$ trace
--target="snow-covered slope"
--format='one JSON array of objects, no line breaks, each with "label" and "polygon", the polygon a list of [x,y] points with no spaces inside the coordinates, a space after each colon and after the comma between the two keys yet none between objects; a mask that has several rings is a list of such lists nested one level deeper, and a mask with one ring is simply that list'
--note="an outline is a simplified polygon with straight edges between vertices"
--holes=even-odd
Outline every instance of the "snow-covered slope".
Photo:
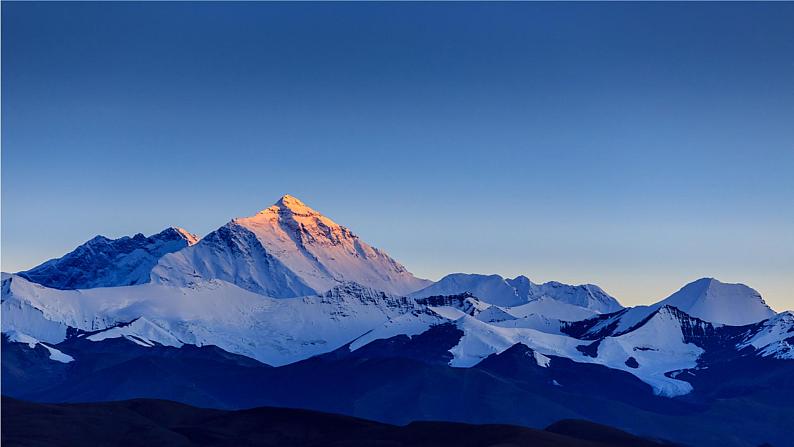
[{"label": "snow-covered slope", "polygon": [[757,350],[759,354],[765,357],[772,357],[780,359],[790,359],[794,360],[794,313],[790,312],[783,312],[759,324],[744,334],[744,338],[737,347],[740,349],[751,347]]},{"label": "snow-covered slope", "polygon": [[561,327],[569,322],[590,317],[596,313],[583,308],[555,301],[549,298],[542,298],[517,307],[501,307],[484,302],[467,291],[459,295],[435,296],[414,299],[419,303],[427,305],[434,312],[445,318],[455,321],[465,316],[471,316],[478,320],[498,327],[511,328],[531,328],[542,332],[554,334],[561,334]]},{"label": "snow-covered slope", "polygon": [[591,310],[596,313],[606,313],[619,311],[623,307],[612,297],[597,286],[589,284],[576,286],[553,282],[538,284],[533,283],[526,276],[521,276],[511,279],[506,279],[498,275],[489,275],[454,273],[446,276],[437,282],[410,295],[416,297],[424,297],[436,295],[453,295],[468,292],[487,302],[500,306],[520,306],[529,302],[545,298],[550,298],[559,302]]},{"label": "snow-covered slope", "polygon": [[79,334],[78,337],[83,337],[91,341],[100,341],[115,338],[124,338],[144,347],[151,347],[157,345],[177,347],[182,347],[183,343],[171,333],[144,317],[140,317],[127,323],[119,323],[109,328],[91,333]]},{"label": "snow-covered slope", "polygon": [[354,282],[391,293],[405,294],[427,286],[430,281],[417,278],[385,253],[367,244],[346,228],[337,224],[292,196],[285,195],[272,206],[251,217],[235,219],[187,249],[163,257],[152,272],[152,280],[166,284],[187,285],[199,279],[222,279],[254,292],[274,297],[291,297],[326,291],[341,283]]},{"label": "snow-covered slope", "polygon": [[197,237],[180,228],[170,227],[157,234],[147,237],[142,234],[113,240],[102,236],[97,236],[60,258],[50,260],[18,275],[31,281],[57,289],[80,289],[138,284],[148,282],[152,268],[163,255],[182,249],[197,242]]},{"label": "snow-covered slope", "polygon": [[549,297],[542,297],[519,306],[503,308],[510,314],[518,318],[524,318],[533,315],[538,315],[549,318],[566,321],[578,321],[593,317],[599,313],[587,308],[574,305],[559,301]]},{"label": "snow-covered slope", "polygon": [[776,314],[764,301],[759,293],[746,285],[724,283],[712,278],[703,278],[686,285],[666,299],[653,306],[657,308],[666,305],[671,305],[695,317],[711,322],[737,326],[755,323],[772,317]]},{"label": "snow-covered slope", "polygon": [[688,382],[675,379],[676,372],[696,367],[698,358],[705,351],[696,345],[686,341],[685,332],[690,331],[689,319],[673,308],[666,306],[659,309],[632,331],[615,337],[607,337],[600,342],[597,351],[597,359],[608,366],[630,372],[653,386],[658,394],[668,396],[675,396],[689,393],[693,389]]},{"label": "snow-covered slope", "polygon": [[595,311],[599,313],[608,313],[617,311],[623,308],[616,299],[608,294],[602,289],[596,285],[591,284],[577,285],[568,285],[554,281],[541,284],[531,284],[529,291],[529,296],[533,299],[538,299],[546,297],[551,298],[559,302],[581,307]]},{"label": "snow-covered slope", "polygon": [[224,281],[213,280],[196,283],[189,287],[174,287],[151,283],[133,286],[79,290],[61,290],[47,288],[13,275],[3,281],[2,316],[2,331],[18,331],[45,342],[54,344],[64,340],[70,327],[90,334],[84,335],[90,340],[124,337],[145,345],[155,343],[174,346],[183,344],[214,345],[230,352],[248,356],[272,365],[282,365],[330,351],[366,335],[370,339],[423,332],[432,325],[446,320],[411,299],[388,294],[351,283],[341,284],[321,295],[283,299],[274,299],[250,292]]},{"label": "snow-covered slope", "polygon": [[426,306],[434,312],[442,316],[451,320],[456,320],[465,315],[474,316],[476,317],[483,312],[495,307],[487,303],[483,302],[476,297],[469,293],[465,293],[457,295],[434,296],[423,298],[416,298],[415,300],[418,304]]},{"label": "snow-covered slope", "polygon": [[568,326],[566,332],[576,337],[584,339],[596,339],[611,335],[618,335],[629,331],[649,316],[660,307],[657,306],[637,306],[628,308],[609,314],[595,315],[590,318],[581,321],[569,320],[574,322]]},{"label": "snow-covered slope", "polygon": [[410,336],[423,334],[411,349],[430,349],[452,367],[471,367],[520,343],[530,349],[538,366],[554,368],[553,364],[590,363],[627,372],[652,386],[658,395],[677,396],[691,392],[690,379],[736,359],[768,363],[794,360],[794,316],[790,313],[775,315],[755,290],[741,284],[725,284],[709,278],[696,281],[656,304],[625,309],[612,297],[595,285],[572,286],[553,281],[537,285],[524,276],[508,279],[495,275],[451,274],[434,284],[417,278],[383,252],[366,244],[349,231],[290,196],[284,196],[274,205],[251,217],[235,219],[198,241],[186,231],[172,228],[147,238],[142,235],[112,240],[98,236],[65,256],[16,275],[2,274],[1,329],[10,342],[23,343],[38,351],[37,358],[80,364],[80,351],[68,351],[69,344],[120,346],[104,340],[123,338],[153,352],[164,346],[188,350],[187,345],[212,345],[277,367],[343,348],[362,353],[404,345]]},{"label": "snow-covered slope", "polygon": [[[675,377],[680,371],[698,367],[698,360],[719,326],[694,318],[671,306],[663,306],[646,315],[625,331],[588,340],[562,333],[561,328],[568,323],[531,312],[517,315],[516,308],[504,308],[483,302],[470,294],[413,299],[385,293],[353,283],[343,283],[320,295],[275,299],[251,292],[222,280],[205,280],[181,287],[152,283],[131,286],[80,290],[57,290],[32,283],[18,276],[9,276],[2,281],[2,331],[21,333],[47,344],[56,344],[70,336],[83,337],[91,341],[123,337],[145,347],[157,344],[178,347],[184,344],[211,345],[276,366],[287,364],[348,345],[355,350],[375,340],[397,336],[422,334],[437,324],[453,322],[464,334],[451,350],[453,367],[471,367],[491,354],[500,353],[520,342],[541,355],[567,358],[579,363],[594,363],[629,372],[650,385],[659,395],[674,396],[689,393],[691,385]],[[782,359],[791,359],[792,315],[783,314],[762,323],[748,326],[735,352],[750,347],[762,355]],[[625,315],[629,310],[605,316]],[[735,333],[743,328],[730,328]]]},{"label": "snow-covered slope", "polygon": [[498,354],[518,343],[523,343],[537,352],[547,355],[552,355],[577,359],[583,356],[575,349],[581,342],[575,339],[563,335],[547,333],[530,328],[507,328],[492,325],[472,317],[467,316],[457,320],[456,325],[465,333],[459,343],[451,351],[454,357],[451,362],[451,366],[462,367],[470,367],[475,365],[492,354]]},{"label": "snow-covered slope", "polygon": [[492,304],[503,306],[508,306],[526,303],[526,297],[518,296],[518,291],[499,275],[487,275],[456,273],[445,276],[437,282],[413,293],[409,296],[420,298],[432,296],[446,296],[470,293]]},{"label": "snow-covered slope", "polygon": [[31,348],[35,348],[37,345],[41,346],[47,350],[49,359],[55,361],[63,363],[69,363],[74,361],[74,358],[64,353],[59,350],[48,345],[26,334],[14,330],[3,333],[9,342],[23,343],[27,345]]},{"label": "snow-covered slope", "polygon": [[713,278],[703,278],[689,283],[667,298],[649,306],[637,306],[605,315],[598,315],[580,323],[579,328],[568,332],[576,336],[592,339],[608,335],[617,335],[628,331],[659,309],[665,306],[672,306],[692,316],[717,325],[741,326],[756,323],[773,317],[777,314],[768,307],[758,292],[742,284],[723,283]]},{"label": "snow-covered slope", "polygon": [[305,281],[264,248],[253,232],[235,222],[231,222],[204,237],[199,243],[175,253],[165,256],[152,271],[153,282],[178,286],[185,286],[211,279],[218,279],[232,283],[252,292],[273,297],[288,297],[301,296],[316,293]]},{"label": "snow-covered slope", "polygon": [[472,367],[490,355],[500,353],[519,342],[542,355],[568,358],[581,363],[594,363],[629,372],[653,387],[657,394],[670,397],[689,393],[692,388],[689,383],[672,377],[669,373],[696,367],[698,358],[704,351],[699,347],[686,341],[679,313],[673,309],[666,307],[656,312],[633,331],[617,337],[608,337],[598,342],[594,352],[587,353],[587,349],[581,349],[588,344],[572,337],[550,333],[531,328],[504,327],[491,325],[469,316],[465,316],[457,320],[457,325],[465,334],[457,345],[451,351],[454,357],[450,365],[460,367]]}]

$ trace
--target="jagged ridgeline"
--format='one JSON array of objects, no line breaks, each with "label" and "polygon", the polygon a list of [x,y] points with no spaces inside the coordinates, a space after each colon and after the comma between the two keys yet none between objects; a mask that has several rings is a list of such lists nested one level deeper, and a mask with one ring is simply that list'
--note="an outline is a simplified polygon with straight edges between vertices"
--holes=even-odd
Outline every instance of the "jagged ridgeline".
[{"label": "jagged ridgeline", "polygon": [[[774,312],[753,288],[704,277],[652,305],[624,308],[616,298],[595,284],[536,283],[525,277],[453,273],[435,282],[416,277],[394,259],[290,195],[250,217],[234,219],[200,239],[176,227],[152,236],[137,235],[113,240],[98,236],[62,257],[17,274],[2,275],[3,393],[35,401],[102,401],[139,397],[166,398],[198,405],[233,409],[262,405],[301,407],[347,414],[398,424],[420,419],[517,424],[541,428],[561,419],[589,419],[642,435],[707,446],[785,445],[788,440],[776,427],[794,423],[794,315]],[[747,408],[752,418],[735,409]]]}]

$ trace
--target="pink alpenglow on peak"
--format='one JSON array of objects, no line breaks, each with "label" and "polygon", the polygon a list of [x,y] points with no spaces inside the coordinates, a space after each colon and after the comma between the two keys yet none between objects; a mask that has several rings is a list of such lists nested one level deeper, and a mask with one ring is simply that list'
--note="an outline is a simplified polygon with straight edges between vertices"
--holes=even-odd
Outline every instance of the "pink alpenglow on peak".
[{"label": "pink alpenglow on peak", "polygon": [[180,227],[171,227],[183,237],[188,244],[188,246],[192,246],[200,240],[195,234],[191,233],[184,229]]},{"label": "pink alpenglow on peak", "polygon": [[154,282],[188,285],[198,279],[221,279],[257,293],[274,297],[291,297],[323,292],[343,282],[354,282],[376,289],[395,294],[406,294],[427,286],[431,281],[416,278],[401,265],[382,251],[367,244],[347,228],[336,223],[293,196],[285,195],[273,205],[250,217],[236,218],[185,250],[163,257],[151,273]]},{"label": "pink alpenglow on peak", "polygon": [[272,206],[260,212],[263,213],[274,208],[285,208],[290,210],[294,213],[299,214],[314,214],[319,215],[319,213],[307,206],[307,205],[297,198],[288,194],[285,194]]},{"label": "pink alpenglow on peak", "polygon": [[304,230],[315,236],[315,242],[329,241],[336,244],[346,237],[357,238],[350,230],[338,224],[309,207],[295,197],[288,195],[284,195],[273,205],[259,212],[253,216],[235,219],[231,222],[242,225],[250,229],[272,226],[285,225],[297,232]]}]

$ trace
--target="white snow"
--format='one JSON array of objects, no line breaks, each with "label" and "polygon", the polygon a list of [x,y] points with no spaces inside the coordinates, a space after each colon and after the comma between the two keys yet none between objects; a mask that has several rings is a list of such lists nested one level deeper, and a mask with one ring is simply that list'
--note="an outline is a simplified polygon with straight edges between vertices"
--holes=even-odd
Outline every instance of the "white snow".
[{"label": "white snow", "polygon": [[627,308],[622,311],[603,319],[591,327],[586,333],[590,335],[599,334],[603,330],[609,328],[612,324],[617,323],[614,329],[607,335],[618,335],[626,332],[633,328],[653,313],[658,308],[655,306],[644,306],[640,305],[635,307]]},{"label": "white snow", "polygon": [[439,319],[432,315],[421,314],[418,317],[410,314],[405,314],[389,320],[358,338],[350,345],[350,349],[353,351],[375,340],[381,339],[385,339],[400,335],[414,336],[422,333],[428,330],[432,325],[447,321]]},{"label": "white snow", "polygon": [[590,309],[558,301],[548,297],[544,297],[519,306],[505,308],[506,312],[518,318],[522,318],[531,315],[541,315],[547,318],[565,321],[580,321],[598,315],[598,313]]},{"label": "white snow", "polygon": [[5,333],[9,341],[27,344],[30,348],[34,348],[40,341],[33,337],[15,330],[12,330]]},{"label": "white snow", "polygon": [[152,268],[164,254],[177,251],[196,242],[196,236],[181,228],[169,227],[159,233],[146,237],[142,234],[112,240],[102,236],[96,236],[60,258],[50,260],[25,272],[18,273],[32,281],[56,288],[69,289],[118,286],[145,283],[149,281]]},{"label": "white snow", "polygon": [[[692,388],[689,383],[664,376],[668,372],[696,367],[698,358],[704,351],[696,345],[684,342],[680,321],[668,308],[663,308],[643,325],[632,331],[616,337],[606,337],[598,347],[598,358],[600,362],[614,368],[624,370],[633,374],[653,386],[658,394],[671,397],[689,393]],[[635,370],[624,363],[632,356],[639,365]]]},{"label": "white snow", "polygon": [[[677,371],[694,368],[703,349],[684,342],[680,318],[674,309],[663,307],[650,318],[654,306],[627,310],[615,316],[628,332],[618,331],[602,340],[595,358],[586,355],[575,348],[593,342],[576,339],[560,332],[561,321],[543,313],[570,318],[591,310],[545,298],[516,307],[504,308],[483,302],[472,296],[452,297],[430,301],[444,305],[428,306],[425,301],[385,293],[353,283],[342,283],[322,295],[277,299],[257,294],[221,280],[196,281],[192,285],[180,287],[152,283],[133,286],[76,290],[50,289],[12,275],[3,282],[2,331],[24,333],[33,339],[55,344],[65,339],[67,326],[95,333],[85,336],[93,341],[116,337],[124,337],[143,346],[216,345],[227,351],[251,357],[274,366],[287,364],[348,345],[354,350],[374,340],[402,334],[418,335],[433,325],[453,321],[465,334],[451,351],[453,367],[471,367],[491,354],[500,353],[519,342],[535,351],[538,365],[549,368],[551,356],[565,357],[577,362],[594,363],[629,372],[650,385],[661,396],[674,396],[688,393],[692,388],[689,384],[674,377]],[[790,358],[792,352],[785,339],[791,328],[794,317],[788,312],[769,321],[747,337],[745,344],[781,358]],[[632,356],[640,366],[632,368],[625,363]]]},{"label": "white snow", "polygon": [[391,293],[405,294],[427,286],[430,281],[417,278],[385,253],[367,244],[347,229],[309,207],[295,197],[285,195],[274,205],[250,217],[236,219],[207,236],[194,245],[175,253],[164,256],[152,271],[152,281],[177,285],[188,285],[199,279],[221,279],[251,291],[273,297],[291,297],[325,291],[343,282],[354,282]]},{"label": "white snow", "polygon": [[550,318],[537,314],[530,314],[521,318],[516,318],[508,320],[489,322],[493,325],[506,328],[528,328],[537,330],[542,332],[556,334],[562,334],[561,329],[561,321],[556,319]]},{"label": "white snow", "polygon": [[123,337],[135,343],[145,347],[151,347],[157,344],[165,346],[180,347],[184,344],[181,341],[168,331],[153,323],[144,317],[140,317],[127,324],[121,324],[91,335],[84,338],[93,341],[99,341],[112,338],[118,338]]},{"label": "white snow", "polygon": [[450,296],[438,297],[438,299],[417,299],[417,301],[423,302],[428,304],[428,308],[440,316],[453,321],[458,319],[465,315],[476,316],[479,320],[490,322],[515,318],[505,312],[500,308],[489,304],[482,301],[476,297],[468,295],[459,295],[457,296]]},{"label": "white snow", "polygon": [[476,318],[483,322],[495,324],[497,323],[509,321],[516,320],[516,317],[507,312],[501,308],[497,306],[492,305],[481,311],[476,314]]},{"label": "white snow", "polygon": [[[215,345],[227,351],[248,356],[277,367],[346,346],[353,351],[375,340],[401,335],[417,335],[436,324],[452,322],[464,333],[458,344],[451,349],[453,367],[470,367],[521,342],[530,348],[539,367],[553,367],[552,355],[627,371],[652,386],[657,394],[671,397],[691,392],[689,383],[676,379],[680,371],[696,367],[702,349],[684,341],[680,315],[668,305],[716,325],[743,325],[765,321],[750,328],[738,348],[753,347],[761,355],[794,360],[794,348],[789,341],[794,331],[794,314],[774,314],[755,290],[740,284],[725,284],[708,277],[694,282],[654,305],[625,309],[598,286],[588,284],[575,286],[554,282],[535,284],[524,276],[506,279],[498,275],[450,274],[435,283],[415,277],[396,261],[292,196],[286,195],[275,204],[250,217],[235,219],[201,239],[180,228],[171,228],[150,238],[139,235],[114,242],[102,237],[94,238],[61,260],[48,261],[39,272],[68,283],[71,273],[83,275],[86,289],[60,290],[33,283],[19,276],[3,274],[1,315],[3,332],[13,341],[47,348],[51,360],[67,363],[75,359],[51,346],[64,340],[69,326],[89,333],[81,335],[92,342],[121,337],[143,346]],[[576,339],[560,332],[564,322],[576,322],[610,313],[589,330],[592,335],[614,324],[615,329],[600,341],[595,358],[584,354],[576,348],[593,342]],[[85,271],[84,259],[95,255],[103,266]],[[123,243],[138,247],[128,253],[116,247]],[[638,363],[637,369],[625,364],[630,357]],[[104,287],[131,283],[135,286]]]},{"label": "white snow", "polygon": [[70,363],[75,359],[59,350],[41,342],[35,338],[15,330],[12,330],[5,333],[9,341],[27,344],[31,348],[35,348],[36,345],[40,345],[49,351],[49,359],[62,363]]},{"label": "white snow", "polygon": [[657,308],[667,305],[671,305],[693,316],[709,322],[736,326],[740,326],[759,322],[775,316],[775,312],[766,304],[759,293],[746,285],[724,283],[712,278],[704,278],[688,284],[669,297],[653,306]]},{"label": "white snow", "polygon": [[748,334],[744,341],[738,344],[737,348],[741,349],[751,346],[760,352],[759,354],[766,357],[769,356],[780,359],[794,359],[794,347],[788,340],[794,338],[794,313],[790,312],[782,312],[766,321],[757,331]]},{"label": "white snow", "polygon": [[58,350],[43,343],[38,343],[42,346],[46,348],[49,352],[49,359],[62,363],[69,363],[75,360],[74,358]]},{"label": "white snow", "polygon": [[711,323],[717,326],[725,325],[740,326],[759,322],[775,316],[775,312],[768,307],[758,292],[742,284],[732,284],[724,283],[712,278],[703,278],[688,284],[670,296],[652,305],[628,308],[617,314],[594,325],[587,333],[595,334],[615,322],[619,323],[611,333],[615,335],[628,331],[659,309],[667,305],[675,307],[689,315]]},{"label": "white snow", "polygon": [[557,282],[549,282],[542,284],[532,283],[526,276],[521,276],[511,279],[506,279],[498,275],[489,275],[454,273],[446,276],[437,282],[421,290],[415,292],[410,295],[419,298],[437,295],[455,295],[468,292],[488,303],[503,307],[519,307],[528,303],[541,300],[565,304],[573,308],[585,310],[576,314],[585,318],[595,314],[613,312],[622,309],[621,305],[614,299],[597,286],[588,284],[576,286],[568,285]]},{"label": "white snow", "polygon": [[468,292],[491,304],[502,306],[525,304],[528,298],[519,296],[518,291],[510,285],[500,275],[486,275],[457,273],[448,275],[432,285],[411,294],[412,297],[422,298],[432,296],[457,295]]},{"label": "white snow", "polygon": [[[618,337],[607,337],[601,343],[595,358],[583,354],[575,347],[588,343],[564,335],[547,333],[529,328],[507,328],[490,325],[469,316],[464,316],[457,321],[457,325],[465,334],[458,345],[450,350],[454,357],[450,365],[456,367],[471,367],[493,354],[498,354],[518,343],[524,344],[540,355],[565,357],[581,363],[595,363],[629,372],[650,385],[658,395],[671,397],[689,393],[692,387],[689,383],[666,376],[665,373],[682,369],[694,368],[698,357],[703,353],[702,349],[692,344],[684,343],[680,324],[675,316],[663,310],[642,326],[631,332]],[[631,368],[625,364],[629,357],[633,357],[640,363],[638,368]]]},{"label": "white snow", "polygon": [[[0,313],[1,324],[3,332],[18,330],[34,335],[36,339],[51,343],[59,343],[66,338],[67,325],[57,320],[57,316],[48,318],[41,309],[37,308],[27,299],[8,298],[6,293],[12,289],[3,286],[3,296]],[[58,295],[49,291],[53,290],[28,281],[19,277],[12,277],[4,280],[4,285],[19,282],[25,285],[22,293],[26,296],[38,296],[41,291],[47,291],[44,300],[49,300],[51,295]]]},{"label": "white snow", "polygon": [[466,313],[459,309],[452,306],[430,306],[429,309],[430,309],[441,317],[447,319],[454,321],[459,319],[467,315]]},{"label": "white snow", "polygon": [[[600,313],[609,313],[618,311],[623,308],[616,299],[609,295],[599,287],[593,284],[573,285],[569,285],[554,281],[538,284],[531,283],[527,278],[529,285],[529,295],[532,299],[549,298],[564,303],[584,308]],[[519,277],[511,281],[515,281],[523,277]]]},{"label": "white snow", "polygon": [[[215,345],[230,352],[248,356],[275,366],[286,364],[335,349],[368,333],[370,340],[377,336],[392,336],[407,330],[418,333],[444,320],[410,299],[386,294],[352,284],[343,284],[323,295],[283,299],[273,299],[247,291],[226,282],[215,280],[195,284],[191,287],[174,287],[155,284],[81,290],[65,290],[49,289],[15,276],[4,293],[2,307],[3,331],[24,330],[36,338],[55,344],[65,339],[65,327],[69,326],[91,332],[110,329],[92,337],[130,336],[171,346],[186,343],[198,345]],[[130,322],[129,326],[114,328],[117,324]],[[38,315],[37,319],[27,318],[30,314]]]},{"label": "white snow", "polygon": [[465,334],[457,345],[450,350],[454,357],[450,364],[457,367],[469,367],[475,365],[488,356],[500,353],[518,343],[523,343],[535,351],[545,355],[554,355],[564,357],[581,357],[580,353],[576,350],[576,346],[583,342],[564,335],[545,333],[534,329],[522,328],[506,328],[490,325],[469,316],[465,316],[456,322],[458,326]]},{"label": "white snow", "polygon": [[537,352],[533,352],[534,358],[538,366],[545,367],[543,368],[548,368],[551,362],[551,359]]}]

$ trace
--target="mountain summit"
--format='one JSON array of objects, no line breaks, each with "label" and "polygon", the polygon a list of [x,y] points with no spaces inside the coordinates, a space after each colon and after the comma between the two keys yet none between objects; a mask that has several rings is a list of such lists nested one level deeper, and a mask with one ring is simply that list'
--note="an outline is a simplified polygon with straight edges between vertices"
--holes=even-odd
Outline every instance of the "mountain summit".
[{"label": "mountain summit", "polygon": [[181,228],[169,227],[159,233],[147,237],[140,233],[131,237],[125,236],[114,240],[103,236],[97,236],[60,258],[50,260],[29,270],[17,273],[22,277],[45,286],[60,289],[79,289],[140,284],[148,282],[151,269],[163,255],[180,250],[197,242],[197,237]]},{"label": "mountain summit", "polygon": [[343,282],[354,282],[391,293],[405,294],[427,286],[431,282],[417,278],[385,253],[369,245],[349,230],[311,208],[294,196],[284,195],[273,205],[250,217],[236,218],[187,249],[163,257],[151,273],[154,282],[187,284],[198,278],[210,279],[215,278],[227,281],[254,292],[274,297],[291,297],[323,292]]},{"label": "mountain summit", "polygon": [[318,215],[321,214],[314,210],[297,198],[288,194],[285,194],[272,206],[260,212],[260,214],[276,209],[286,209],[296,214],[307,215],[311,214]]},{"label": "mountain summit", "polygon": [[502,306],[518,306],[532,302],[548,299],[578,307],[589,309],[596,313],[607,313],[619,311],[623,308],[616,299],[608,294],[599,287],[591,284],[579,285],[568,285],[553,281],[541,284],[534,283],[525,276],[521,276],[511,279],[502,277],[498,275],[488,275],[456,273],[448,275],[426,288],[413,293],[414,297],[426,297],[436,295],[453,295],[468,292],[489,303]]},{"label": "mountain summit", "polygon": [[724,283],[712,278],[701,278],[686,285],[672,295],[655,305],[658,306],[671,305],[695,317],[708,321],[731,325],[744,325],[758,322],[774,316],[775,312],[765,303],[759,292],[743,284]]}]

